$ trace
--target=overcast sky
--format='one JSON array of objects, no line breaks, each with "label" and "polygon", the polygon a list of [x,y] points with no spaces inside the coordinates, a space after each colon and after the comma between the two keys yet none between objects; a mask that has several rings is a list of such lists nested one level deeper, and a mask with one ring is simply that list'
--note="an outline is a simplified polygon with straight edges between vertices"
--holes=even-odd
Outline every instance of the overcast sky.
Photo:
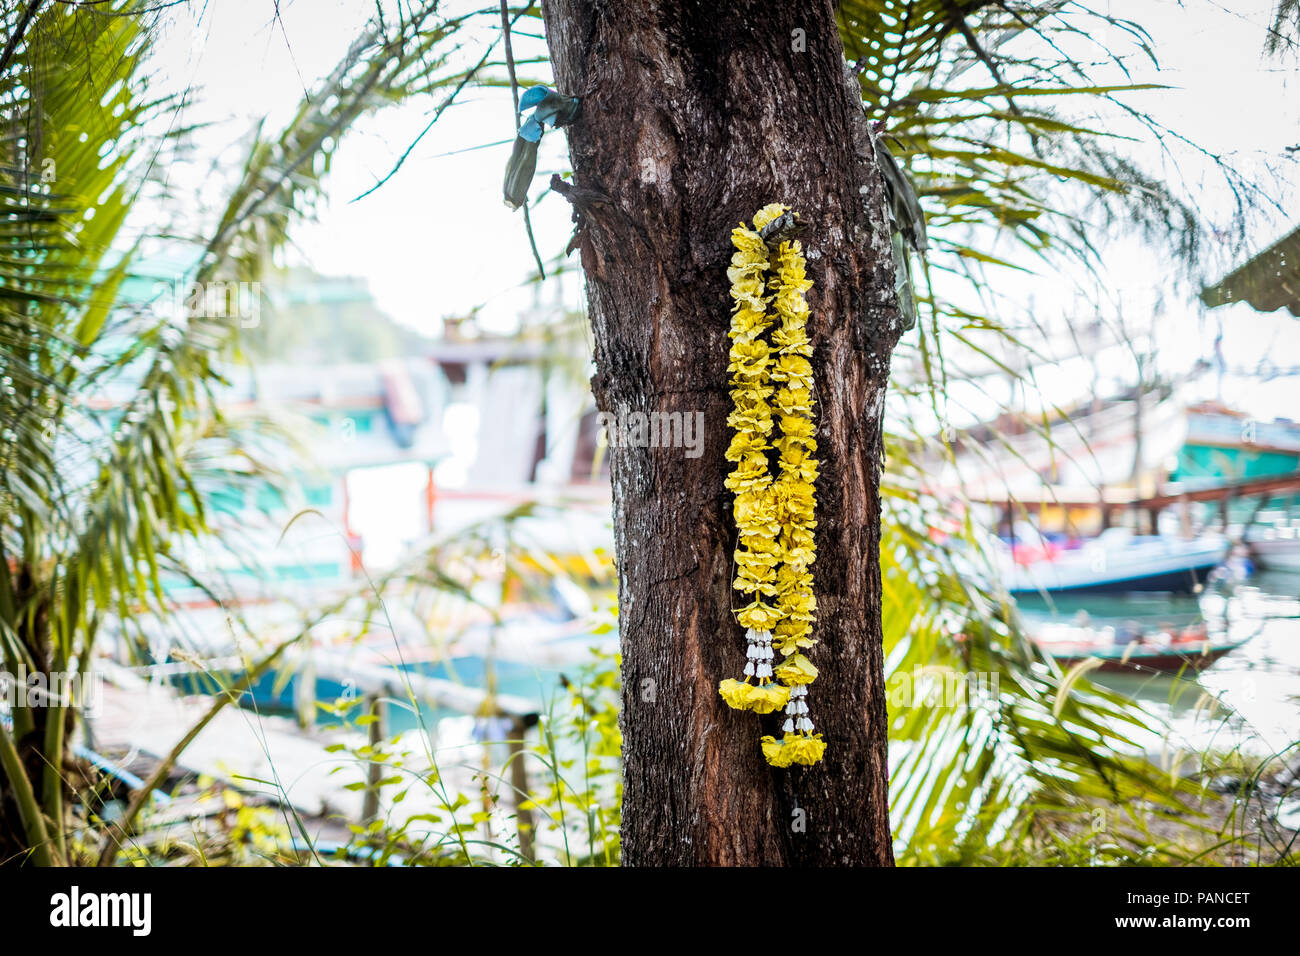
[{"label": "overcast sky", "polygon": [[[490,327],[508,329],[533,293],[520,287],[532,264],[520,215],[504,208],[500,186],[509,144],[444,155],[514,137],[509,92],[476,90],[444,115],[385,186],[361,201],[351,201],[384,176],[426,123],[435,101],[415,101],[364,122],[345,138],[334,159],[327,201],[318,220],[298,227],[293,258],[323,273],[363,276],[382,308],[399,321],[427,332],[438,332],[441,318],[483,306],[482,319]],[[1211,153],[1220,154],[1261,182],[1278,208],[1265,208],[1252,225],[1252,245],[1262,249],[1300,219],[1295,209],[1295,165],[1285,148],[1300,143],[1300,101],[1296,62],[1270,62],[1262,53],[1273,0],[1124,0],[1111,5],[1151,31],[1162,68],[1133,57],[1133,81],[1165,84],[1168,90],[1129,94],[1129,101]],[[281,0],[277,22],[273,0],[199,0],[171,11],[156,54],[166,87],[191,91],[193,103],[183,121],[213,124],[197,137],[201,154],[232,147],[263,114],[274,129],[292,114],[307,89],[336,64],[374,8],[374,0]],[[1258,315],[1239,305],[1206,316],[1194,302],[1193,290],[1166,282],[1172,271],[1160,256],[1121,234],[1108,251],[1106,268],[1115,296],[1139,312],[1162,300],[1161,360],[1176,369],[1208,353],[1220,319],[1242,334],[1225,337],[1232,364],[1252,364],[1269,351],[1300,356],[1300,321]],[[1221,179],[1189,151],[1176,157],[1177,171],[1153,144],[1141,143],[1134,155],[1186,181],[1203,208],[1222,222],[1231,214],[1230,197]],[[1001,281],[1012,300],[1045,311],[1069,309],[1059,277],[1037,275]],[[1256,415],[1287,414],[1298,378],[1266,387],[1237,382],[1227,397]],[[571,232],[568,204],[551,195],[534,209],[534,226],[544,259],[563,247]],[[551,170],[567,168],[562,134],[547,135],[532,195],[538,195]],[[572,274],[558,286],[549,282],[543,296],[580,306],[580,284]],[[174,183],[215,196],[215,187],[194,170],[176,169]],[[516,56],[539,53],[540,44],[520,36]],[[500,21],[484,16],[473,36],[490,36]],[[1227,267],[1242,257],[1228,249],[1210,250]]]}]

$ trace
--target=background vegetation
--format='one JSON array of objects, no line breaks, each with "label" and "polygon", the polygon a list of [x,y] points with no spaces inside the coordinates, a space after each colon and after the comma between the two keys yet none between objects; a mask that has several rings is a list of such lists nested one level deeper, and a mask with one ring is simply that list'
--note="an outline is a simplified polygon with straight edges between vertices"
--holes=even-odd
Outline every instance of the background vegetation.
[{"label": "background vegetation", "polygon": [[[1088,2],[995,3],[934,0],[845,0],[839,6],[842,37],[868,112],[886,125],[890,146],[917,184],[933,244],[920,272],[921,328],[897,360],[882,555],[889,674],[994,674],[959,707],[920,704],[898,710],[891,728],[891,801],[901,863],[1165,863],[1222,861],[1243,838],[1238,818],[1268,762],[1236,768],[1245,784],[1226,815],[1204,784],[1220,771],[1214,756],[1189,776],[1153,766],[1140,755],[1154,716],[1075,675],[1064,675],[1026,639],[1007,600],[976,587],[967,571],[984,544],[971,525],[939,544],[929,528],[942,506],[919,491],[922,456],[944,445],[948,383],[963,372],[951,355],[991,355],[990,342],[1010,336],[1000,322],[999,275],[1035,259],[1044,270],[1097,275],[1102,238],[1112,222],[1134,223],[1193,271],[1208,227],[1180,184],[1138,165],[1109,131],[1106,117],[1122,114],[1172,151],[1195,148],[1126,104],[1125,55],[1158,56],[1143,28]],[[269,422],[230,418],[212,400],[224,370],[246,346],[233,319],[205,319],[127,302],[122,290],[155,227],[132,212],[168,206],[164,168],[177,147],[176,102],[150,88],[150,40],[166,10],[123,0],[105,10],[26,0],[0,16],[0,206],[0,662],[7,671],[86,669],[105,621],[143,635],[143,619],[168,615],[159,576],[194,573],[180,557],[184,540],[210,541],[207,495],[222,483],[271,471],[259,452],[272,437]],[[468,89],[506,82],[499,36],[478,50],[463,29],[496,9],[451,18],[430,1],[381,12],[282,129],[253,131],[239,173],[205,226],[175,224],[197,247],[196,281],[256,279],[322,196],[334,151],[357,119],[414,97],[435,102],[434,121]],[[617,864],[619,796],[616,662],[603,656],[571,680],[525,745],[532,790],[519,806],[536,820],[537,850],[529,852],[499,824],[516,818],[507,766],[488,771],[482,785],[495,797],[451,792],[437,772],[412,780],[397,741],[372,742],[341,755],[360,769],[384,763],[401,786],[435,789],[441,807],[417,837],[404,828],[356,822],[341,857],[359,862]],[[228,827],[118,855],[126,828],[98,818],[95,774],[66,751],[76,708],[17,709],[0,731],[0,860],[146,862],[149,854],[201,863],[321,861],[312,847],[293,844],[302,827],[214,785],[212,798],[228,801]],[[369,596],[465,587],[430,555],[370,589]],[[1282,0],[1271,50],[1294,49],[1295,3]],[[86,410],[108,393],[129,395],[111,428]],[[1251,183],[1214,158],[1245,210],[1262,199]],[[518,30],[541,34],[536,9],[511,9]],[[1252,861],[1294,860],[1285,845],[1255,848]],[[559,573],[545,555],[525,554],[531,565]],[[257,666],[276,667],[277,646]]]}]

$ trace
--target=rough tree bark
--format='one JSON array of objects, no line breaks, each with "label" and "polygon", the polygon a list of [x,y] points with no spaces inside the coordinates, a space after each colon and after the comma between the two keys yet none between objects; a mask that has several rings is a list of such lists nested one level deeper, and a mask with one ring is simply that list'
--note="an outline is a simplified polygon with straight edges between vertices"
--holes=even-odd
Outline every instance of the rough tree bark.
[{"label": "rough tree bark", "polygon": [[[582,97],[581,116],[567,131],[575,179],[568,196],[579,212],[581,252],[595,343],[597,405],[604,412],[704,412],[704,454],[692,459],[680,448],[614,447],[611,456],[623,658],[625,777],[622,859],[628,865],[890,865],[892,857],[887,810],[887,733],[880,622],[879,533],[880,422],[891,353],[899,332],[883,192],[856,86],[846,69],[831,3],[719,2],[715,0],[544,0],[543,8],[557,88]],[[810,689],[810,707],[828,745],[825,760],[813,769],[772,770],[760,756],[759,732],[779,734],[779,714],[762,718],[728,709],[717,693],[719,680],[740,675],[746,657],[743,633],[732,617],[732,551],[737,540],[725,484],[729,305],[727,276],[731,229],[773,200],[790,204],[800,214],[809,269],[818,413],[817,647],[809,654],[822,674]]]}]

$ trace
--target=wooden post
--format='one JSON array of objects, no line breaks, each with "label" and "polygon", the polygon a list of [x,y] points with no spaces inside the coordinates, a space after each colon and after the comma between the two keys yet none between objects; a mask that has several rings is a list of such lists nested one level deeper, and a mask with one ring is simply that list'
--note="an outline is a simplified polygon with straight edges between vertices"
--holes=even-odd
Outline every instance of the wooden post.
[{"label": "wooden post", "polygon": [[436,490],[433,465],[430,464],[427,469],[427,477],[425,491],[425,501],[427,529],[431,534],[435,529],[435,512]]},{"label": "wooden post", "polygon": [[[363,824],[368,825],[378,817],[379,807],[379,782],[382,778],[383,766],[379,761],[373,761],[368,764],[366,786],[363,804],[362,817]],[[368,729],[368,742],[372,752],[380,746],[384,738],[385,708],[381,697],[375,696],[367,697],[367,713],[376,718],[370,722]]]},{"label": "wooden post", "polygon": [[309,655],[297,672],[293,687],[293,700],[295,717],[299,726],[305,729],[313,725],[315,721],[317,703],[316,690],[316,676],[314,664]]},{"label": "wooden post", "polygon": [[516,716],[512,721],[507,743],[511,785],[515,812],[520,855],[530,862],[535,859],[534,852],[535,822],[532,811],[525,806],[530,798],[527,771],[525,763],[525,739],[528,723],[526,717]]}]

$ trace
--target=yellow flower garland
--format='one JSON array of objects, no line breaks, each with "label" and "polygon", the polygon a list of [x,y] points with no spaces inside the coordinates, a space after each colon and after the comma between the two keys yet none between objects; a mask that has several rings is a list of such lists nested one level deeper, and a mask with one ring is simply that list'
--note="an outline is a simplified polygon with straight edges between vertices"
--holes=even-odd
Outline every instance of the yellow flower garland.
[{"label": "yellow flower garland", "polygon": [[[786,205],[770,204],[754,215],[752,229],[742,224],[731,233],[735,249],[728,272],[733,302],[729,372],[733,407],[727,423],[735,432],[725,457],[736,464],[725,483],[734,496],[733,514],[738,530],[734,587],[748,602],[736,612],[738,623],[747,630],[747,660],[743,680],[722,680],[718,691],[729,706],[768,714],[784,706],[786,715],[782,741],[766,735],[760,740],[764,756],[772,766],[811,765],[821,759],[826,746],[808,716],[807,687],[817,676],[817,669],[801,651],[811,647],[816,605],[811,567],[815,559],[815,483],[817,473],[811,344],[808,338],[805,261],[799,241],[782,241],[773,255],[760,234],[763,228],[789,211]],[[770,474],[769,453],[776,450],[779,475]],[[785,659],[774,667],[774,647]],[[775,424],[779,424],[779,437],[772,438]]]}]

